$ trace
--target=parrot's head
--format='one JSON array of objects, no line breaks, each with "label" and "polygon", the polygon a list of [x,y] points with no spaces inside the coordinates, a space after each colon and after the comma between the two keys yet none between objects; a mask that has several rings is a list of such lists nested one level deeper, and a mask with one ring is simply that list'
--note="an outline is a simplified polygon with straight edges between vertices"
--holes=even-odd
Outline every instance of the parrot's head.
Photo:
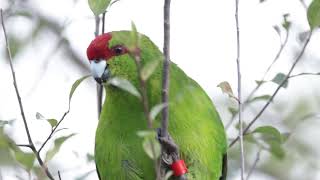
[{"label": "parrot's head", "polygon": [[87,56],[89,60],[92,74],[95,80],[100,84],[104,82],[108,79],[110,75],[110,71],[108,67],[108,61],[114,58],[114,57],[123,55],[128,53],[129,52],[125,45],[118,43],[112,45],[110,41],[111,41],[113,36],[111,35],[114,34],[110,32],[98,36],[91,42],[87,49]]}]

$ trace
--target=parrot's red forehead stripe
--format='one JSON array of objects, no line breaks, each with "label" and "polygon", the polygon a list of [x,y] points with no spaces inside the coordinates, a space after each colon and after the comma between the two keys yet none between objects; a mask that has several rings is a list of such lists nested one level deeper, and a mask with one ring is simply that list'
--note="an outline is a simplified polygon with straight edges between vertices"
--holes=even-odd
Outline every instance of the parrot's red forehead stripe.
[{"label": "parrot's red forehead stripe", "polygon": [[110,58],[111,54],[110,55],[110,50],[108,46],[108,43],[109,41],[112,37],[111,33],[107,33],[100,35],[95,38],[90,44],[87,49],[87,56],[89,60],[102,59],[106,59]]}]

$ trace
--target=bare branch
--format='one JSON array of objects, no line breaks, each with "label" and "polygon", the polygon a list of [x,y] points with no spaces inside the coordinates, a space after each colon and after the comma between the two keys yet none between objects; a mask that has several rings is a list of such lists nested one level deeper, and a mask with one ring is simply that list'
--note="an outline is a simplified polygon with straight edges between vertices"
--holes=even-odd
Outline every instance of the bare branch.
[{"label": "bare branch", "polygon": [[66,111],[58,122],[56,126],[52,129],[50,133],[44,142],[39,149],[37,153],[40,154],[41,151],[47,143],[52,137],[53,135],[56,131],[59,126],[65,118],[66,116],[70,111],[70,104],[69,102],[69,107],[67,111]]},{"label": "bare branch", "polygon": [[[282,87],[288,80],[289,79],[292,72],[303,55],[309,43],[312,36],[312,30],[308,35],[308,36],[299,54],[296,58],[285,78],[282,82],[276,89],[270,98],[259,112],[250,122],[243,132],[243,135],[247,133],[250,128],[258,119],[266,109],[273,100],[277,94],[278,92]],[[229,145],[229,148],[233,146],[239,139],[239,135],[237,138],[232,141]]]},{"label": "bare branch", "polygon": [[28,147],[32,150],[36,157],[40,165],[49,179],[54,180],[53,176],[51,174],[46,166],[37,152],[37,151],[32,140],[27,122],[24,111],[22,102],[18,88],[15,73],[12,62],[12,57],[8,40],[5,26],[3,16],[3,11],[1,8],[1,21],[4,34],[5,38],[6,46],[9,59],[9,62],[12,75],[13,79],[13,83],[18,101],[19,103],[20,112],[23,120],[23,122],[27,136],[29,144],[30,145],[26,147]]},{"label": "bare branch", "polygon": [[254,171],[260,159],[260,157],[262,149],[259,149],[256,155],[256,157],[252,166],[249,171],[247,175],[246,180],[249,180],[250,177]]},{"label": "bare branch", "polygon": [[[164,44],[163,48],[164,58],[163,72],[162,93],[162,103],[167,104],[168,104],[169,100],[169,91],[170,71],[170,21],[170,6],[171,0],[165,0],[164,9]],[[164,137],[168,136],[168,131],[169,111],[169,106],[167,106],[163,108],[162,113],[161,136]]]},{"label": "bare branch", "polygon": [[288,78],[295,78],[296,77],[308,75],[308,76],[312,75],[310,76],[319,76],[320,74],[320,72],[314,73],[302,72],[304,73],[294,74],[296,75],[292,75]]},{"label": "bare branch", "polygon": [[[260,82],[266,81],[265,80],[266,76],[276,62],[279,58],[282,53],[285,46],[287,45],[289,34],[290,29],[288,29],[286,34],[285,39],[281,44],[279,49],[271,64],[268,67],[264,74],[260,80]],[[243,111],[246,108],[249,102],[255,93],[256,93],[263,83],[258,83],[256,87],[251,91],[246,99],[243,103]],[[227,122],[226,129],[227,129],[231,126],[234,121],[237,114],[237,113],[233,115],[228,123]]]},{"label": "bare branch", "polygon": [[236,0],[235,9],[235,16],[236,26],[237,44],[237,55],[236,59],[237,65],[237,72],[238,90],[238,111],[239,127],[239,131],[240,147],[241,163],[240,167],[241,171],[241,180],[244,180],[245,165],[244,160],[244,154],[243,135],[243,130],[242,107],[241,84],[241,77],[240,58],[240,39],[239,20],[238,10],[239,6],[239,0]]}]

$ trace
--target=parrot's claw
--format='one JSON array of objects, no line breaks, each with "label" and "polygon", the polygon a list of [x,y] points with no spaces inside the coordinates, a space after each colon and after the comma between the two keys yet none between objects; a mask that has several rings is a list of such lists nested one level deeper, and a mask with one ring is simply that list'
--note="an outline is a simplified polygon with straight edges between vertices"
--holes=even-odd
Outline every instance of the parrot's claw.
[{"label": "parrot's claw", "polygon": [[158,128],[157,131],[157,138],[159,142],[164,150],[162,154],[162,158],[165,163],[169,165],[173,163],[172,162],[179,159],[179,149],[170,135],[169,133],[168,136],[162,136],[161,133],[161,128]]}]

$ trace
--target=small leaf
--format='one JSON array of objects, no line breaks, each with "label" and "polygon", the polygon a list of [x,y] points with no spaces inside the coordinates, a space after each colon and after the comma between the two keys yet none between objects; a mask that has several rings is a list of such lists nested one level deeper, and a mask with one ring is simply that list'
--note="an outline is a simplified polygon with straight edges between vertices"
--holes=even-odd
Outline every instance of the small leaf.
[{"label": "small leaf", "polygon": [[18,148],[14,150],[15,159],[22,165],[26,168],[27,171],[30,171],[32,168],[34,164],[35,156],[33,153],[26,153],[22,151]]},{"label": "small leaf", "polygon": [[158,104],[153,107],[152,108],[150,112],[151,119],[154,120],[159,113],[163,110],[163,108],[167,107],[167,104],[163,103],[159,103],[161,104]]},{"label": "small leaf", "polygon": [[47,120],[50,124],[53,129],[57,124],[59,122],[55,119],[47,119]]},{"label": "small leaf", "polygon": [[288,31],[291,25],[291,23],[292,22],[288,21],[289,14],[284,14],[283,17],[283,23],[282,24],[283,28],[284,28]]},{"label": "small leaf", "polygon": [[231,98],[235,98],[237,101],[237,99],[234,95],[232,89],[230,85],[227,81],[224,81],[220,83],[220,85],[219,83],[217,87],[220,87],[223,93],[229,94],[227,95]]},{"label": "small leaf", "polygon": [[257,80],[256,81],[255,80],[256,84],[260,86],[261,85],[267,81],[263,81]]},{"label": "small leaf", "polygon": [[131,94],[139,98],[140,100],[141,96],[140,93],[138,91],[135,87],[135,86],[131,84],[131,82],[125,79],[123,79],[118,77],[114,77],[110,79],[109,78],[108,84],[110,84],[119,88],[130,93]]},{"label": "small leaf", "polygon": [[110,3],[111,0],[88,0],[88,3],[90,8],[94,14],[95,15],[97,16],[105,12]]},{"label": "small leaf", "polygon": [[310,28],[312,30],[319,27],[320,25],[320,0],[313,0],[308,8],[307,12],[307,16]]},{"label": "small leaf", "polygon": [[51,149],[46,153],[45,162],[47,162],[53,158],[59,151],[61,146],[66,140],[75,135],[76,134],[71,134],[67,136],[63,136],[58,138],[54,140],[54,145],[52,149]]},{"label": "small leaf", "polygon": [[281,144],[278,143],[274,141],[270,141],[269,144],[270,148],[269,150],[271,154],[280,159],[283,159],[285,155],[285,152]]},{"label": "small leaf", "polygon": [[277,33],[280,38],[281,36],[281,34],[279,26],[275,25],[273,27],[274,29]]},{"label": "small leaf", "polygon": [[154,138],[145,138],[143,142],[143,148],[148,156],[152,159],[156,159],[160,156],[161,150],[161,148],[159,142]]},{"label": "small leaf", "polygon": [[140,43],[139,34],[138,34],[136,26],[132,20],[131,25],[131,39],[134,47],[139,47]]},{"label": "small leaf", "polygon": [[0,127],[2,127],[7,124],[9,124],[9,121],[6,121],[0,120]]},{"label": "small leaf", "polygon": [[93,154],[87,153],[86,158],[88,163],[89,162],[93,162],[95,159]]},{"label": "small leaf", "polygon": [[142,131],[138,131],[137,134],[139,137],[145,138],[149,137],[147,138],[155,138],[156,136],[156,132],[155,131],[147,130],[140,130]]},{"label": "small leaf", "polygon": [[81,83],[82,81],[89,77],[90,77],[90,75],[86,75],[88,76],[85,76],[75,81],[72,86],[69,94],[69,105],[71,100],[71,99],[74,93],[77,88]]},{"label": "small leaf", "polygon": [[141,78],[144,80],[146,80],[152,75],[156,68],[159,64],[160,61],[158,60],[154,60],[149,62],[145,65],[144,65],[141,71]]},{"label": "small leaf", "polygon": [[286,80],[287,76],[286,75],[282,73],[278,73],[272,80],[272,82],[277,83],[275,84],[281,85],[285,79],[286,81],[283,85],[282,87],[285,88],[287,88],[288,84],[288,81]]},{"label": "small leaf", "polygon": [[269,95],[263,95],[255,97],[249,101],[250,103],[261,100],[268,100],[272,97]]},{"label": "small leaf", "polygon": [[238,113],[238,109],[232,107],[228,107],[228,111],[230,112],[232,116],[234,116]]},{"label": "small leaf", "polygon": [[280,132],[275,128],[271,126],[262,126],[257,128],[251,133],[258,133],[262,135],[262,137],[265,141],[274,140],[280,143],[282,143],[282,136]]},{"label": "small leaf", "polygon": [[37,112],[36,115],[36,119],[39,120],[44,120],[45,118],[41,113]]}]

